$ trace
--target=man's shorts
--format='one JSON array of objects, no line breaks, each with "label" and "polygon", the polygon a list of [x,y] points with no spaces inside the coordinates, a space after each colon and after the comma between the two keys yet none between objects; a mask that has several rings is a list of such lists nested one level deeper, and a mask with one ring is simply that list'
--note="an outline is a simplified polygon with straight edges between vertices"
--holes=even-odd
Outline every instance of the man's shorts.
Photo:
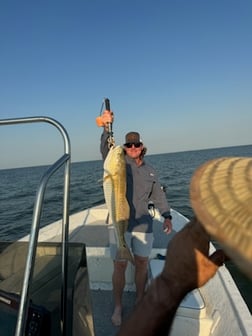
[{"label": "man's shorts", "polygon": [[[140,256],[143,257],[149,257],[152,249],[153,243],[154,238],[153,233],[133,232],[125,232],[124,236],[126,244],[128,245],[134,255]],[[111,257],[114,261],[115,259],[117,250],[117,246],[116,241],[115,232],[110,232],[110,249]]]}]

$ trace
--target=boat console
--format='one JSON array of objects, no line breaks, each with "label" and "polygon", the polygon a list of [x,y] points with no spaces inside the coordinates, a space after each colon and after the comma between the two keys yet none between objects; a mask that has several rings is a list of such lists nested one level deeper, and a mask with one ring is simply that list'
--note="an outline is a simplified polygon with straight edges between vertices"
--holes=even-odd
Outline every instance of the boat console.
[{"label": "boat console", "polygon": [[[28,316],[26,324],[26,334],[33,336],[44,335],[53,336],[62,335],[61,324],[61,300],[62,272],[61,257],[62,251],[60,243],[48,242],[39,242],[37,247],[35,267],[32,281],[31,283]],[[87,269],[85,245],[80,243],[69,243],[68,262],[68,268],[67,309],[65,322],[67,335],[82,335],[93,336],[94,332],[89,285],[89,279]],[[0,273],[0,316],[1,334],[8,336],[13,336],[15,331],[20,300],[27,253],[28,249],[28,242],[23,242],[19,241],[11,244],[4,242],[0,244],[1,248],[0,261],[1,266]]]}]

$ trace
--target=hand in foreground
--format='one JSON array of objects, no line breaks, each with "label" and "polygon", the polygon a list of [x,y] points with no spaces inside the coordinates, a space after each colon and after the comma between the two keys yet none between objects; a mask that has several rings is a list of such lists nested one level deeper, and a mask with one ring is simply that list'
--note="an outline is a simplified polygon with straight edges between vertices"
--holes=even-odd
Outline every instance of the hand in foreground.
[{"label": "hand in foreground", "polygon": [[108,127],[106,126],[110,123],[113,123],[114,119],[114,113],[111,111],[105,110],[102,115],[96,118],[96,122],[99,127]]},{"label": "hand in foreground", "polygon": [[166,261],[161,276],[164,280],[168,280],[174,282],[178,282],[181,291],[187,292],[204,285],[210,278],[214,276],[219,266],[223,264],[226,259],[225,253],[221,250],[216,251],[210,256],[208,256],[209,248],[209,236],[196,218],[195,218],[187,224],[181,231],[174,236],[167,248]]},{"label": "hand in foreground", "polygon": [[226,258],[222,250],[215,251],[211,256],[208,256],[209,248],[209,236],[199,222],[194,218],[179,232],[174,237],[168,245],[165,264],[164,268],[160,275],[151,283],[143,299],[136,307],[130,316],[128,320],[124,321],[119,331],[118,335],[123,336],[142,336],[167,335],[173,321],[174,316],[179,305],[186,294],[192,290],[205,284],[208,280],[214,276],[219,266],[222,265]]}]

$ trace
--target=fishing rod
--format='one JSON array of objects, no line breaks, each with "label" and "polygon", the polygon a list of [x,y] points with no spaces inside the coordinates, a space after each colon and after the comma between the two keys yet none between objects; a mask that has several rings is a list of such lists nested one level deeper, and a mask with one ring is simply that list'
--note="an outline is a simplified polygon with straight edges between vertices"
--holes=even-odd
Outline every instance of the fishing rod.
[{"label": "fishing rod", "polygon": [[[110,108],[110,100],[108,98],[104,98],[104,102],[105,108],[107,111],[111,111]],[[109,137],[112,138],[113,138],[112,123],[108,123],[108,129]]]},{"label": "fishing rod", "polygon": [[110,100],[108,98],[104,98],[105,109],[109,111],[110,111]]}]

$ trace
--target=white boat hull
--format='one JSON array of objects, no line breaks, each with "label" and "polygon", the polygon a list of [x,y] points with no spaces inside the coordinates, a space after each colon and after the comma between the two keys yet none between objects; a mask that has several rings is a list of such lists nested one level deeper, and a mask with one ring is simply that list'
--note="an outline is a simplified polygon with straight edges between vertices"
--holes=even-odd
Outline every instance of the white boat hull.
[{"label": "white boat hull", "polygon": [[[209,281],[205,286],[190,293],[181,304],[176,314],[170,335],[176,336],[215,335],[213,336],[234,335],[252,335],[252,324],[251,315],[227,268],[223,265],[218,271],[214,278]],[[109,241],[111,226],[105,223],[108,215],[106,206],[102,205],[89,209],[85,210],[70,216],[70,242],[85,242],[86,248],[90,288],[93,290],[103,290],[108,291],[112,289],[111,276],[113,268],[113,264],[110,256]],[[58,221],[40,230],[39,241],[60,241],[61,237],[61,221]],[[174,232],[171,236],[181,229],[188,220],[176,211],[172,210]],[[127,270],[125,291],[134,291],[134,267],[129,263]],[[154,245],[150,259],[150,266],[158,253],[165,256],[166,250],[166,243],[161,246]],[[157,260],[159,270],[153,271],[151,266],[150,277],[155,276],[162,270],[162,261]],[[161,232],[160,216],[156,213],[154,227]],[[210,252],[216,250],[211,243]],[[27,240],[26,236],[23,240]]]}]

